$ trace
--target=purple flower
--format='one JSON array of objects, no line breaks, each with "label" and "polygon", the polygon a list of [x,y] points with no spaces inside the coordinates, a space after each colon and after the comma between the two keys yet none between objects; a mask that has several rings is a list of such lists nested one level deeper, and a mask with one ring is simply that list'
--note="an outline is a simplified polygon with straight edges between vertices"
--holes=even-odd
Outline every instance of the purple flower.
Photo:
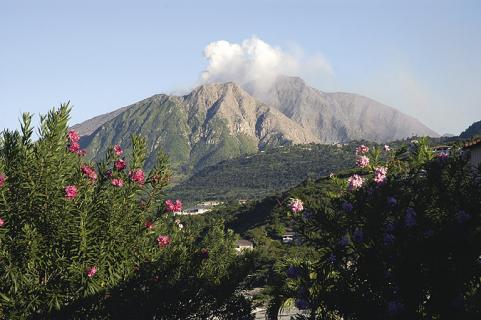
[{"label": "purple flower", "polygon": [[431,229],[427,229],[424,233],[424,237],[427,238],[429,238],[433,236],[434,235],[434,231]]},{"label": "purple flower", "polygon": [[363,235],[363,231],[360,229],[356,229],[353,234],[353,240],[357,243],[362,243],[364,238]]},{"label": "purple flower", "polygon": [[[335,254],[333,253],[331,253],[327,260],[329,262],[332,264],[335,263],[337,258]],[[481,257],[480,260],[481,262]]]},{"label": "purple flower", "polygon": [[342,208],[344,211],[349,213],[352,212],[353,208],[353,205],[349,202],[346,201],[342,203]]},{"label": "purple flower", "polygon": [[342,247],[346,247],[349,243],[349,237],[346,235],[344,236],[340,239],[339,244]]},{"label": "purple flower", "polygon": [[296,308],[298,308],[300,310],[304,310],[309,308],[309,304],[306,300],[302,299],[296,299],[295,304]]},{"label": "purple flower", "polygon": [[471,215],[463,210],[459,210],[456,215],[456,219],[459,224],[462,224],[466,222],[471,219]]},{"label": "purple flower", "polygon": [[414,209],[410,207],[409,206],[406,210],[405,219],[405,226],[409,228],[410,227],[412,227],[416,225],[416,213]]},{"label": "purple flower", "polygon": [[393,244],[395,240],[395,236],[393,234],[389,233],[385,233],[383,236],[383,241],[385,246],[389,246]]},{"label": "purple flower", "polygon": [[302,217],[304,220],[308,220],[312,217],[312,213],[309,211],[304,211],[302,215]]},{"label": "purple flower", "polygon": [[398,314],[398,313],[404,309],[404,305],[398,301],[392,301],[388,303],[388,310],[389,314],[394,315]]},{"label": "purple flower", "polygon": [[299,268],[298,268],[294,266],[290,265],[287,270],[287,277],[290,278],[297,278],[300,274]]},{"label": "purple flower", "polygon": [[397,205],[397,199],[395,197],[391,196],[390,195],[387,199],[388,206],[393,207]]}]

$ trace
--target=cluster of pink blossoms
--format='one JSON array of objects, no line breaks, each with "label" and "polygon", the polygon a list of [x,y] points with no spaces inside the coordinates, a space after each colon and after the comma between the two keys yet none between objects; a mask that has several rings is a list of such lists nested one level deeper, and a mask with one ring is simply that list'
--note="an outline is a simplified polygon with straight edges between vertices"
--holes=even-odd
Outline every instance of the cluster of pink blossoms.
[{"label": "cluster of pink blossoms", "polygon": [[70,186],[66,186],[64,190],[65,190],[65,198],[68,200],[70,200],[76,197],[78,193],[78,190],[76,186],[74,185],[68,185]]},{"label": "cluster of pink blossoms", "polygon": [[68,136],[69,142],[68,148],[69,152],[74,153],[75,153],[80,156],[84,156],[86,153],[86,151],[81,149],[79,143],[80,137],[78,133],[72,130],[68,132]]},{"label": "cluster of pink blossoms", "polygon": [[123,187],[124,183],[124,181],[122,179],[118,178],[113,178],[111,181],[111,183],[112,185],[120,188],[121,187]]},{"label": "cluster of pink blossoms", "polygon": [[143,170],[141,169],[136,169],[134,170],[129,172],[129,176],[131,180],[139,184],[140,185],[144,185],[145,181],[145,175]]},{"label": "cluster of pink blossoms", "polygon": [[356,153],[356,155],[361,155],[366,153],[369,152],[369,147],[368,147],[364,145],[361,145],[357,147],[355,151]]},{"label": "cluster of pink blossoms", "polygon": [[179,200],[177,199],[174,203],[171,199],[165,201],[166,210],[169,212],[178,212],[182,211],[182,202]]},{"label": "cluster of pink blossoms", "polygon": [[0,227],[2,227],[5,223],[5,222],[1,217],[0,219]]},{"label": "cluster of pink blossoms", "polygon": [[92,181],[95,181],[97,178],[97,174],[94,169],[94,168],[88,165],[83,165],[81,168],[82,173]]},{"label": "cluster of pink blossoms", "polygon": [[356,161],[356,166],[362,168],[364,168],[368,166],[370,161],[368,157],[366,156],[359,156]]},{"label": "cluster of pink blossoms", "polygon": [[353,191],[361,187],[362,187],[363,183],[364,183],[364,179],[360,176],[356,174],[355,174],[348,178],[349,190]]},{"label": "cluster of pink blossoms", "polygon": [[0,174],[0,188],[4,186],[6,180],[6,176],[4,174]]},{"label": "cluster of pink blossoms", "polygon": [[374,182],[379,185],[384,183],[386,181],[387,177],[387,168],[385,167],[377,167],[375,168],[374,177]]},{"label": "cluster of pink blossoms", "polygon": [[120,159],[115,161],[114,166],[117,171],[121,171],[125,169],[126,167],[126,162],[122,159]]},{"label": "cluster of pink blossoms", "polygon": [[115,154],[120,157],[121,155],[122,157],[123,152],[122,147],[121,149],[120,144],[119,146],[118,144],[114,146],[113,149]]},{"label": "cluster of pink blossoms", "polygon": [[87,276],[90,278],[94,277],[97,272],[97,270],[96,266],[92,266],[88,268],[86,272],[87,272]]},{"label": "cluster of pink blossoms", "polygon": [[160,235],[157,237],[157,241],[160,248],[163,248],[167,246],[171,243],[171,238],[169,236],[165,235]]},{"label": "cluster of pink blossoms", "polygon": [[289,203],[290,210],[294,213],[298,213],[302,211],[304,209],[302,200],[295,198],[297,199],[291,199]]}]

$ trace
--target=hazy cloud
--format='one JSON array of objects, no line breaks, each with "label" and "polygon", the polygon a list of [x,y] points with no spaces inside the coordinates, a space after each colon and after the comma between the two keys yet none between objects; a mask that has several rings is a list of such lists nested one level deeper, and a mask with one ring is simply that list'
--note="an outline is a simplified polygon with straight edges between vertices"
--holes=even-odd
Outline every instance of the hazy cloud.
[{"label": "hazy cloud", "polygon": [[333,72],[331,65],[325,57],[319,53],[314,55],[306,56],[301,48],[295,46],[290,50],[284,50],[279,47],[273,46],[254,36],[239,43],[233,43],[223,40],[210,43],[204,50],[204,56],[208,61],[208,65],[201,75],[201,82],[220,82],[233,81],[242,84],[252,81],[268,84],[280,74],[311,78],[314,73],[317,77],[328,76],[332,76]]}]

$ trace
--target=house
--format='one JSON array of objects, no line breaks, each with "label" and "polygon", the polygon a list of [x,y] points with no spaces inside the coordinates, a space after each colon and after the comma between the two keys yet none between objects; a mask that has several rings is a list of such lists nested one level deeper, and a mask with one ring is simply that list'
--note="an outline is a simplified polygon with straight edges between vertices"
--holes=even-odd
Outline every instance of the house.
[{"label": "house", "polygon": [[175,215],[196,215],[203,214],[210,211],[216,206],[221,204],[224,202],[214,201],[206,201],[201,203],[200,203],[195,206],[191,208],[186,209],[181,212],[176,212]]},{"label": "house", "polygon": [[212,200],[210,201],[205,201],[201,203],[198,204],[198,206],[201,206],[205,208],[210,208],[223,204],[223,202],[219,201]]},{"label": "house", "polygon": [[195,207],[189,208],[184,210],[180,212],[175,212],[174,215],[196,215],[203,214],[211,210],[203,207],[197,206]]},{"label": "house", "polygon": [[468,152],[469,154],[469,160],[472,165],[477,168],[481,165],[481,139],[478,139],[474,140],[464,144],[463,149],[463,150]]},{"label": "house", "polygon": [[287,244],[291,243],[295,240],[296,236],[296,233],[292,231],[286,231],[282,236],[282,243]]},{"label": "house", "polygon": [[438,157],[443,156],[449,156],[450,151],[451,147],[446,145],[440,145],[432,148],[434,155]]},{"label": "house", "polygon": [[236,251],[240,253],[241,252],[245,250],[253,250],[253,244],[251,241],[243,239],[237,240]]}]

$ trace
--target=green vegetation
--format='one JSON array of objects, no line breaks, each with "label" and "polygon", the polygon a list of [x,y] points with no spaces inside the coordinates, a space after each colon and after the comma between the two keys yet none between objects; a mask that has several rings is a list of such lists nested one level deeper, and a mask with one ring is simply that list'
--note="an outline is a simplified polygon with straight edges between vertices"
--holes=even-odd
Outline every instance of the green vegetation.
[{"label": "green vegetation", "polygon": [[273,148],[260,153],[244,156],[231,160],[227,160],[201,170],[185,181],[173,187],[168,193],[170,197],[182,199],[188,203],[193,203],[208,199],[228,200],[247,199],[261,199],[270,195],[284,191],[297,185],[307,179],[316,179],[345,168],[351,167],[354,161],[353,151],[356,143],[342,146],[312,144],[304,145],[297,145]]},{"label": "green vegetation", "polygon": [[133,147],[129,139],[131,134],[137,134],[146,138],[147,157],[144,168],[150,170],[155,164],[156,154],[161,150],[169,155],[176,181],[182,180],[197,171],[207,166],[215,164],[222,160],[234,158],[241,155],[258,152],[258,148],[255,140],[242,134],[231,134],[224,120],[216,117],[209,119],[207,124],[205,112],[189,113],[189,108],[181,98],[162,95],[157,95],[140,102],[123,112],[115,118],[107,122],[91,135],[82,137],[80,143],[96,161],[99,161],[113,144],[119,144],[128,152]]},{"label": "green vegetation", "polygon": [[481,137],[481,121],[476,121],[478,122],[475,122],[464,131],[460,134],[460,138],[465,139],[467,139],[475,137]]},{"label": "green vegetation", "polygon": [[230,230],[226,230],[221,219],[211,220],[209,226],[177,220],[162,201],[162,195],[170,174],[165,155],[159,153],[156,164],[147,175],[142,170],[146,156],[146,143],[140,136],[132,136],[131,154],[124,158],[123,151],[117,146],[108,150],[105,159],[98,163],[84,161],[77,143],[79,138],[75,132],[67,132],[67,124],[70,107],[64,105],[42,118],[39,139],[32,141],[31,115],[24,114],[21,132],[4,131],[0,145],[0,319],[38,318],[43,319],[117,319],[121,318],[152,319],[187,319],[191,318],[250,319],[251,303],[238,293],[252,265],[249,255],[236,255],[234,248],[235,234]]}]

